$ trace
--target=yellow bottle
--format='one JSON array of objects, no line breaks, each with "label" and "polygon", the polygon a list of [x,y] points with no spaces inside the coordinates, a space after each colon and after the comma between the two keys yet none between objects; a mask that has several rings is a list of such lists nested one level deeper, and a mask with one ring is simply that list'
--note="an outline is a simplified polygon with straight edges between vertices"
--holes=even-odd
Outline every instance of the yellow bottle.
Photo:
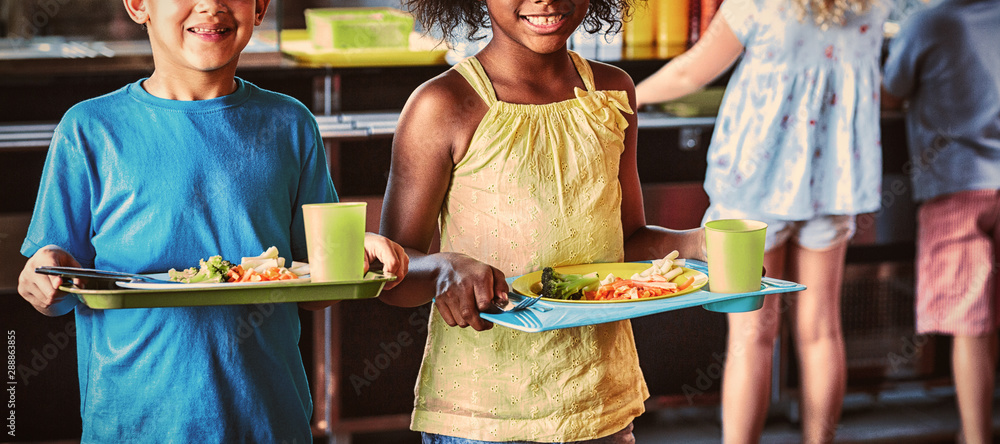
[{"label": "yellow bottle", "polygon": [[633,12],[631,20],[624,23],[623,37],[625,47],[648,46],[653,46],[656,40],[655,30],[654,9],[656,0],[649,0],[645,2],[637,2],[634,6]]},{"label": "yellow bottle", "polygon": [[649,0],[654,2],[656,17],[656,45],[660,47],[668,47],[671,53],[675,51],[681,52],[685,49],[688,37],[689,11],[689,0]]}]

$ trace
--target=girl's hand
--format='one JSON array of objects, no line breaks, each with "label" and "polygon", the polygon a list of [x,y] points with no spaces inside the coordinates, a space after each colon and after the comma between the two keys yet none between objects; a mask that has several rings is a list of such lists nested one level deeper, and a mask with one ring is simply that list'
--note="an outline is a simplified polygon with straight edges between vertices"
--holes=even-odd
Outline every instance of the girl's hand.
[{"label": "girl's hand", "polygon": [[481,318],[478,314],[495,307],[494,300],[500,305],[506,305],[508,287],[503,273],[497,269],[463,254],[451,253],[440,253],[435,255],[442,259],[437,272],[435,305],[444,321],[450,326],[471,327],[479,332],[493,327],[492,323]]},{"label": "girl's hand", "polygon": [[74,297],[58,289],[62,282],[60,277],[36,273],[35,268],[43,266],[61,266],[80,267],[79,262],[63,249],[54,245],[50,245],[38,250],[27,262],[18,279],[18,293],[27,301],[32,304],[37,311],[48,316],[59,316],[67,313],[73,309],[79,301]]},{"label": "girl's hand", "polygon": [[384,288],[386,291],[399,284],[407,274],[409,265],[409,258],[402,246],[383,236],[373,233],[366,233],[364,242],[365,252],[365,263],[364,270],[367,274],[371,263],[376,260],[382,263],[384,273],[396,276],[396,280],[387,282]]}]

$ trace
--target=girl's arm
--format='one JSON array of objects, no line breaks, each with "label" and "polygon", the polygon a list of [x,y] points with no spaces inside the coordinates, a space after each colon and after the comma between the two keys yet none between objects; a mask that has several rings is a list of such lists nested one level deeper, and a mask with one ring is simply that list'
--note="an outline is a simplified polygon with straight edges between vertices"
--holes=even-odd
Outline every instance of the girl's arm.
[{"label": "girl's arm", "polygon": [[737,59],[744,48],[722,15],[716,14],[705,33],[692,48],[669,62],[651,76],[639,83],[636,88],[637,106],[662,102],[685,96],[702,88],[727,70]]},{"label": "girl's arm", "polygon": [[503,273],[495,268],[464,255],[455,253],[429,253],[438,227],[438,220],[449,186],[454,165],[461,158],[476,127],[487,108],[459,73],[449,72],[424,84],[413,93],[402,111],[394,138],[390,172],[382,212],[380,233],[404,246],[410,259],[408,275],[398,286],[381,294],[380,299],[388,304],[400,306],[418,306],[433,300],[442,318],[451,326],[471,326],[478,331],[491,328],[492,324],[480,318],[479,313],[492,307],[494,298],[506,300],[507,287]]},{"label": "girl's arm", "polygon": [[[621,213],[624,239],[625,261],[636,261],[662,258],[674,250],[678,250],[680,257],[699,259],[704,259],[703,245],[704,241],[702,228],[679,231],[656,226],[647,225],[644,212],[642,191],[637,169],[637,119],[635,114],[624,114],[629,124],[625,137],[625,148],[620,162],[618,179],[622,190]],[[602,65],[592,64],[595,68],[595,77],[610,82],[600,81],[598,89],[626,90],[629,96],[630,105],[634,107],[636,102],[635,89],[630,78],[624,74]]]}]

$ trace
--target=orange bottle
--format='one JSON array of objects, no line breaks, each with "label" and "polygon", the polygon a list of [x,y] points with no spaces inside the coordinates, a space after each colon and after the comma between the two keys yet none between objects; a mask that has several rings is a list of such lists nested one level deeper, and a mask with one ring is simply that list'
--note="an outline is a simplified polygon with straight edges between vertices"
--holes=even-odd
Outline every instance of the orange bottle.
[{"label": "orange bottle", "polygon": [[701,0],[700,23],[700,31],[702,35],[706,32],[711,21],[723,0]]}]

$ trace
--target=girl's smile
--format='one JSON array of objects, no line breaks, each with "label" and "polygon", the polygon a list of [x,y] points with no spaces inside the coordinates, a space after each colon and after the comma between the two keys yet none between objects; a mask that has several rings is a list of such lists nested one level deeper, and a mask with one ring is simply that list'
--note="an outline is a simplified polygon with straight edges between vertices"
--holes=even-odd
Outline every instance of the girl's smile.
[{"label": "girl's smile", "polygon": [[544,34],[553,32],[559,29],[566,21],[568,14],[551,14],[547,15],[524,15],[520,17],[539,34]]},{"label": "girl's smile", "polygon": [[503,44],[511,44],[538,54],[550,54],[566,47],[567,41],[586,16],[589,0],[486,0],[487,7],[494,37],[490,45]]}]

